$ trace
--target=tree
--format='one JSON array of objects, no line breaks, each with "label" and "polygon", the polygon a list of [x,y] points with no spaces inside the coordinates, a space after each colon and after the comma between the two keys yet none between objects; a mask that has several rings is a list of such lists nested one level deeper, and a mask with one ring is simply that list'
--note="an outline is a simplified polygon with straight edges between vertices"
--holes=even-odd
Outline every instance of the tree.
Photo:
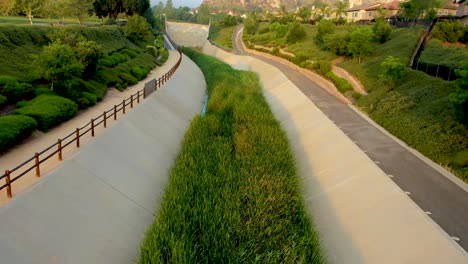
[{"label": "tree", "polygon": [[57,42],[53,42],[44,48],[43,52],[35,59],[35,64],[41,76],[52,83],[51,90],[55,89],[54,88],[54,82],[59,81],[65,81],[73,79],[80,76],[83,71],[84,67],[77,59],[74,51],[71,46]]},{"label": "tree", "polygon": [[468,63],[465,63],[460,70],[455,70],[457,76],[461,77],[456,83],[457,87],[455,92],[450,94],[449,99],[453,106],[456,118],[463,124],[468,128]]},{"label": "tree", "polygon": [[100,18],[107,18],[112,21],[116,20],[119,14],[124,12],[123,1],[125,0],[96,0],[93,4],[94,10],[96,15]]},{"label": "tree", "polygon": [[323,20],[318,23],[318,33],[317,31],[316,39],[319,43],[323,43],[323,38],[324,40],[325,35],[329,34],[333,34],[335,30],[335,26],[333,22],[329,20]]},{"label": "tree", "polygon": [[197,18],[197,22],[199,23],[208,24],[210,20],[211,16],[211,10],[210,6],[206,4],[201,4],[198,10]]},{"label": "tree", "polygon": [[254,35],[257,31],[259,25],[257,21],[251,16],[247,17],[244,22],[244,27],[247,34]]},{"label": "tree", "polygon": [[405,70],[405,65],[401,62],[400,58],[396,58],[392,56],[388,56],[385,60],[381,65],[382,69],[383,67],[383,72],[379,77],[384,80],[388,81],[390,85],[390,89],[394,89],[397,82],[403,78]]},{"label": "tree", "polygon": [[374,24],[372,29],[374,34],[374,38],[379,42],[382,43],[384,43],[390,39],[390,36],[392,31],[392,27],[384,21],[378,19]]},{"label": "tree", "polygon": [[134,41],[143,39],[144,37],[148,35],[149,31],[149,25],[146,20],[146,19],[140,16],[136,15],[135,15],[127,19],[127,23],[124,29],[126,36],[130,39]]},{"label": "tree", "polygon": [[308,6],[301,7],[299,10],[299,16],[302,20],[304,22],[308,22],[310,19],[312,14],[311,10],[311,6],[307,5]]},{"label": "tree", "polygon": [[295,43],[300,40],[304,39],[306,36],[306,32],[303,26],[300,24],[296,22],[291,24],[289,31],[286,38],[288,43]]},{"label": "tree", "polygon": [[164,10],[164,13],[167,17],[172,18],[173,18],[174,10],[174,8],[172,0],[167,0],[166,3]]},{"label": "tree", "polygon": [[153,13],[156,17],[160,17],[163,13],[164,15],[164,5],[162,1],[159,1],[157,5],[153,6]]},{"label": "tree", "polygon": [[335,5],[335,10],[333,11],[338,19],[341,20],[343,19],[343,16],[346,16],[346,10],[348,7],[348,3],[344,2],[337,2],[336,7]]},{"label": "tree", "polygon": [[63,2],[63,6],[66,14],[70,16],[75,17],[77,18],[80,24],[83,24],[85,19],[93,8],[93,4],[94,0],[62,0]]},{"label": "tree", "polygon": [[9,15],[10,13],[13,9],[15,5],[15,0],[3,0],[1,1],[0,2],[0,14],[3,15]]},{"label": "tree", "polygon": [[357,57],[358,58],[358,62],[360,63],[363,56],[371,54],[372,50],[371,40],[372,38],[372,30],[368,27],[363,27],[355,30],[351,33],[350,37],[350,41],[348,46],[348,50],[351,55],[355,58]]},{"label": "tree", "polygon": [[415,20],[424,17],[431,19],[435,14],[435,9],[441,6],[442,2],[441,0],[408,0],[408,1],[401,3],[400,6],[403,16],[409,20],[413,20],[413,25]]},{"label": "tree", "polygon": [[125,11],[127,15],[132,16],[135,14],[137,14],[141,16],[143,16],[146,11],[150,8],[150,1],[148,0],[125,0],[123,4]]},{"label": "tree", "polygon": [[26,14],[26,16],[29,20],[31,25],[34,24],[32,20],[35,15],[41,12],[41,11],[45,4],[45,0],[16,0],[14,9],[18,11]]}]

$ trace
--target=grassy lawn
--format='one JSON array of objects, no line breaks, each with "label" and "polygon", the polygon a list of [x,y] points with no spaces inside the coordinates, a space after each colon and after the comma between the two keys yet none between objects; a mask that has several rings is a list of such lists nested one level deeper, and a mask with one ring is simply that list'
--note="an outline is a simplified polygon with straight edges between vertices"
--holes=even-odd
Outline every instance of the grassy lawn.
[{"label": "grassy lawn", "polygon": [[[348,58],[339,65],[347,70],[361,81],[370,93],[356,101],[356,105],[378,123],[394,135],[422,153],[429,158],[450,170],[463,180],[468,182],[468,166],[462,167],[454,163],[454,159],[458,154],[468,151],[468,129],[459,123],[455,118],[453,110],[449,100],[449,94],[453,92],[455,88],[454,84],[407,68],[405,77],[397,87],[390,91],[387,84],[378,77],[382,72],[381,63],[390,55],[401,59],[404,64],[408,64],[422,30],[421,28],[394,29],[388,42],[383,44],[373,43],[373,53],[365,58],[360,64],[355,60]],[[321,59],[332,60],[337,56],[321,49],[315,43],[314,38],[317,33],[317,26],[304,25],[307,33],[306,39],[293,45],[285,45],[283,40],[274,39],[274,32],[268,32],[245,37],[245,40],[271,47],[282,47],[286,50],[296,54],[302,54],[314,61]],[[466,47],[448,47],[436,40],[432,40],[424,52],[421,60],[425,61],[452,64],[463,61],[468,61]],[[359,26],[337,26],[334,32],[343,31],[350,31]],[[268,25],[261,25],[260,30]]]},{"label": "grassy lawn", "polygon": [[184,138],[182,149],[171,172],[170,179],[158,214],[141,247],[140,263],[323,263],[322,255],[317,234],[305,209],[299,187],[299,180],[290,148],[285,134],[271,112],[265,100],[257,77],[254,73],[238,71],[214,58],[188,50],[187,54],[198,64],[204,73],[210,97],[206,117],[197,116],[192,122]]},{"label": "grassy lawn", "polygon": [[446,44],[436,39],[431,39],[425,49],[422,53],[421,57],[421,61],[427,62],[435,64],[441,64],[449,66],[461,67],[462,62],[468,62],[468,47],[462,44],[456,45],[450,44],[452,45]]},{"label": "grassy lawn", "polygon": [[211,41],[221,46],[226,48],[231,49],[233,48],[232,43],[232,37],[235,27],[236,26],[230,27],[221,27],[220,25],[216,24],[212,24],[211,28],[209,29],[211,30],[209,38]]}]

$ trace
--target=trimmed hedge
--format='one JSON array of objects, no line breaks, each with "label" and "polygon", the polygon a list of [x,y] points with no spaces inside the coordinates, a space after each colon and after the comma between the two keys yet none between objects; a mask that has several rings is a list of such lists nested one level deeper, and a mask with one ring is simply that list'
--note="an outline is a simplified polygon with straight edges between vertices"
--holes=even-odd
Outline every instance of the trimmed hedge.
[{"label": "trimmed hedge", "polygon": [[353,88],[349,82],[345,79],[339,77],[334,74],[334,73],[330,71],[331,72],[326,73],[325,76],[334,83],[338,90],[342,93],[344,93],[348,91],[353,91]]},{"label": "trimmed hedge", "polygon": [[38,123],[38,129],[45,132],[51,128],[58,125],[63,122],[68,120],[77,114],[78,110],[78,105],[74,102],[68,99],[59,96],[53,95],[46,95],[44,94],[34,99],[27,105],[20,109],[17,109],[14,113],[24,115],[34,118]]},{"label": "trimmed hedge", "polygon": [[10,116],[6,116],[0,117],[0,152],[4,152],[17,144],[17,143],[26,138],[35,130],[37,126],[37,122],[32,118],[27,116],[19,115],[14,115]]}]

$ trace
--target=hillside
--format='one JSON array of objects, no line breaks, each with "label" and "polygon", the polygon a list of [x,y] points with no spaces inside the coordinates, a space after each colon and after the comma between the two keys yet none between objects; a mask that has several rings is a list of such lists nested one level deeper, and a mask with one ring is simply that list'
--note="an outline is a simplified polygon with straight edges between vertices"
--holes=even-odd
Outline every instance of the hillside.
[{"label": "hillside", "polygon": [[[281,6],[285,6],[287,10],[291,10],[303,6],[308,5],[312,5],[317,2],[314,0],[227,0],[204,0],[203,3],[208,5],[215,9],[227,10],[234,8],[240,8],[253,9],[258,7],[265,11],[277,11],[281,10]],[[376,3],[387,2],[391,0],[348,0],[350,6],[354,6],[364,4]],[[333,6],[341,0],[323,0],[321,1],[329,6]]]}]

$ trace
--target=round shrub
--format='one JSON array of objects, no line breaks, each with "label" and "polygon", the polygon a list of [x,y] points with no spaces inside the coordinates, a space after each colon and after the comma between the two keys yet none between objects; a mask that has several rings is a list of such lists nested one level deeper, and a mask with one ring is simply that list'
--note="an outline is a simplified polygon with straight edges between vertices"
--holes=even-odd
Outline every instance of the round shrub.
[{"label": "round shrub", "polygon": [[63,122],[68,120],[77,114],[78,110],[78,105],[74,102],[68,99],[59,96],[53,95],[42,95],[29,102],[29,104],[19,109],[15,110],[15,114],[19,114],[28,116],[33,118],[37,121],[38,125],[38,129],[45,132],[51,128],[58,125]]},{"label": "round shrub", "polygon": [[131,71],[131,74],[137,78],[139,80],[145,79],[149,72],[149,71],[142,67],[135,66],[137,67],[133,67]]},{"label": "round shrub", "polygon": [[6,96],[0,95],[0,106],[4,105],[8,100],[8,98]]},{"label": "round shrub", "polygon": [[296,22],[296,23],[291,24],[291,26],[286,37],[288,43],[295,43],[305,38],[306,36],[306,32],[304,28],[301,24]]},{"label": "round shrub", "polygon": [[27,116],[19,115],[14,115],[10,116],[6,116],[0,117],[0,152],[4,152],[17,144],[22,140],[27,137],[35,130],[37,126],[37,122],[32,118]]},{"label": "round shrub", "polygon": [[317,72],[322,75],[326,75],[327,73],[331,71],[332,67],[332,66],[330,62],[331,61],[326,61],[322,60],[315,62],[313,65],[313,69]]},{"label": "round shrub", "polygon": [[35,91],[35,96],[37,97],[43,94],[50,95],[55,95],[54,91],[53,91],[49,88],[37,88]]}]

